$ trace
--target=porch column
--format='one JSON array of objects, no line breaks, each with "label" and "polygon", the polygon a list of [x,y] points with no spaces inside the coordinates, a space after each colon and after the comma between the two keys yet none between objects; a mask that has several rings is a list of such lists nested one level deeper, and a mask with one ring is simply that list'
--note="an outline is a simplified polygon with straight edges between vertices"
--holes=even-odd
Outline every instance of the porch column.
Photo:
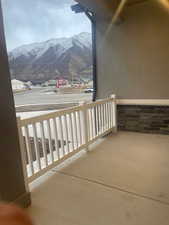
[{"label": "porch column", "polygon": [[2,14],[1,1],[0,2],[0,201],[13,202],[25,207],[30,204],[30,194],[26,190],[24,179],[22,164],[20,151],[18,134],[17,127],[16,116],[12,91],[10,77],[8,62],[6,46],[5,42],[3,22]]}]

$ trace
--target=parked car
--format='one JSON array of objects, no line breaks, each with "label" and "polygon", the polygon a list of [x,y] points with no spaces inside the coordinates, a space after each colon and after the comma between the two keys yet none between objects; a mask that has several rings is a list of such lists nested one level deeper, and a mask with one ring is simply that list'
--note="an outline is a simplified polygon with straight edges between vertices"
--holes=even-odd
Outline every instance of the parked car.
[{"label": "parked car", "polygon": [[84,93],[93,93],[93,88],[88,88],[84,90]]}]

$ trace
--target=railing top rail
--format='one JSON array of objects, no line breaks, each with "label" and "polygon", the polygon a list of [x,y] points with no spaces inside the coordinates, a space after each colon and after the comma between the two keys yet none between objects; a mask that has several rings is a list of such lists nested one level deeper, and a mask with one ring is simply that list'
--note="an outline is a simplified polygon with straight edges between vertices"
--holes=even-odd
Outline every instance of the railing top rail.
[{"label": "railing top rail", "polygon": [[72,113],[78,111],[93,107],[97,106],[98,105],[110,102],[113,102],[115,100],[115,96],[111,96],[111,97],[106,99],[98,100],[95,102],[89,102],[89,103],[77,106],[65,109],[54,112],[49,113],[42,115],[37,116],[24,119],[22,119],[20,125],[22,127],[31,124],[37,123],[42,121],[47,120],[61,116]]},{"label": "railing top rail", "polygon": [[106,103],[111,102],[116,100],[114,99],[116,98],[112,97],[110,98],[109,98],[98,100],[95,102],[93,102],[86,104],[86,107],[89,108],[94,107],[94,106]]}]

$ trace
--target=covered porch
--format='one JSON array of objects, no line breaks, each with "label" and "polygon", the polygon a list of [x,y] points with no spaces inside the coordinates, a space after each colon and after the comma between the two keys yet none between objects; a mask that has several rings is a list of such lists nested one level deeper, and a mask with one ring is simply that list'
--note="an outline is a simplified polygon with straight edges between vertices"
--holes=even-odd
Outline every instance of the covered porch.
[{"label": "covered porch", "polygon": [[[0,42],[1,48],[0,52],[1,66],[0,98],[2,108],[0,112],[1,125],[0,160],[0,177],[1,181],[0,190],[0,201],[4,201],[16,203],[26,207],[36,225],[113,225],[140,225],[144,224],[161,225],[168,225],[169,217],[169,136],[156,133],[169,134],[169,97],[168,84],[169,80],[168,53],[168,2],[160,0],[148,1],[141,0],[119,1],[103,1],[97,1],[79,0],[85,13],[93,19],[94,59],[94,79],[95,83],[94,100],[106,98],[112,93],[117,94],[117,99],[112,96],[108,99],[100,100],[93,103],[84,103],[76,107],[28,119],[16,121],[16,117],[10,79],[8,62],[1,11],[0,8]],[[157,134],[148,134],[120,131],[123,129],[143,132],[147,131]],[[120,128],[118,131],[116,115],[120,117]]]},{"label": "covered porch", "polygon": [[158,225],[160,224],[167,225],[169,220],[169,183],[168,179],[169,171],[169,163],[168,159],[169,155],[169,137],[164,135],[144,134],[129,132],[119,132],[116,134],[112,134],[97,141],[97,143],[91,148],[89,152],[82,151],[79,155],[67,162],[62,167],[54,169],[44,176],[38,179],[31,184],[32,206],[27,209],[29,213],[35,221],[35,224],[48,225],[60,224],[65,225],[80,225],[91,224],[95,225],[112,224],[120,225],[133,224],[149,224]]}]

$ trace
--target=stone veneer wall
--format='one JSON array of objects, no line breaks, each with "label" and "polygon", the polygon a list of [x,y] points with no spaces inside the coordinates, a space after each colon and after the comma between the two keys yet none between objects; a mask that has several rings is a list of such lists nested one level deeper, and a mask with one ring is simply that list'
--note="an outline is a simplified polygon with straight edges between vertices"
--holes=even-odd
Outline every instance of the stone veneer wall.
[{"label": "stone veneer wall", "polygon": [[128,131],[132,131],[145,133],[164,134],[169,134],[169,106],[159,106],[139,105],[118,105],[117,109],[118,121],[118,128],[119,130]]}]

